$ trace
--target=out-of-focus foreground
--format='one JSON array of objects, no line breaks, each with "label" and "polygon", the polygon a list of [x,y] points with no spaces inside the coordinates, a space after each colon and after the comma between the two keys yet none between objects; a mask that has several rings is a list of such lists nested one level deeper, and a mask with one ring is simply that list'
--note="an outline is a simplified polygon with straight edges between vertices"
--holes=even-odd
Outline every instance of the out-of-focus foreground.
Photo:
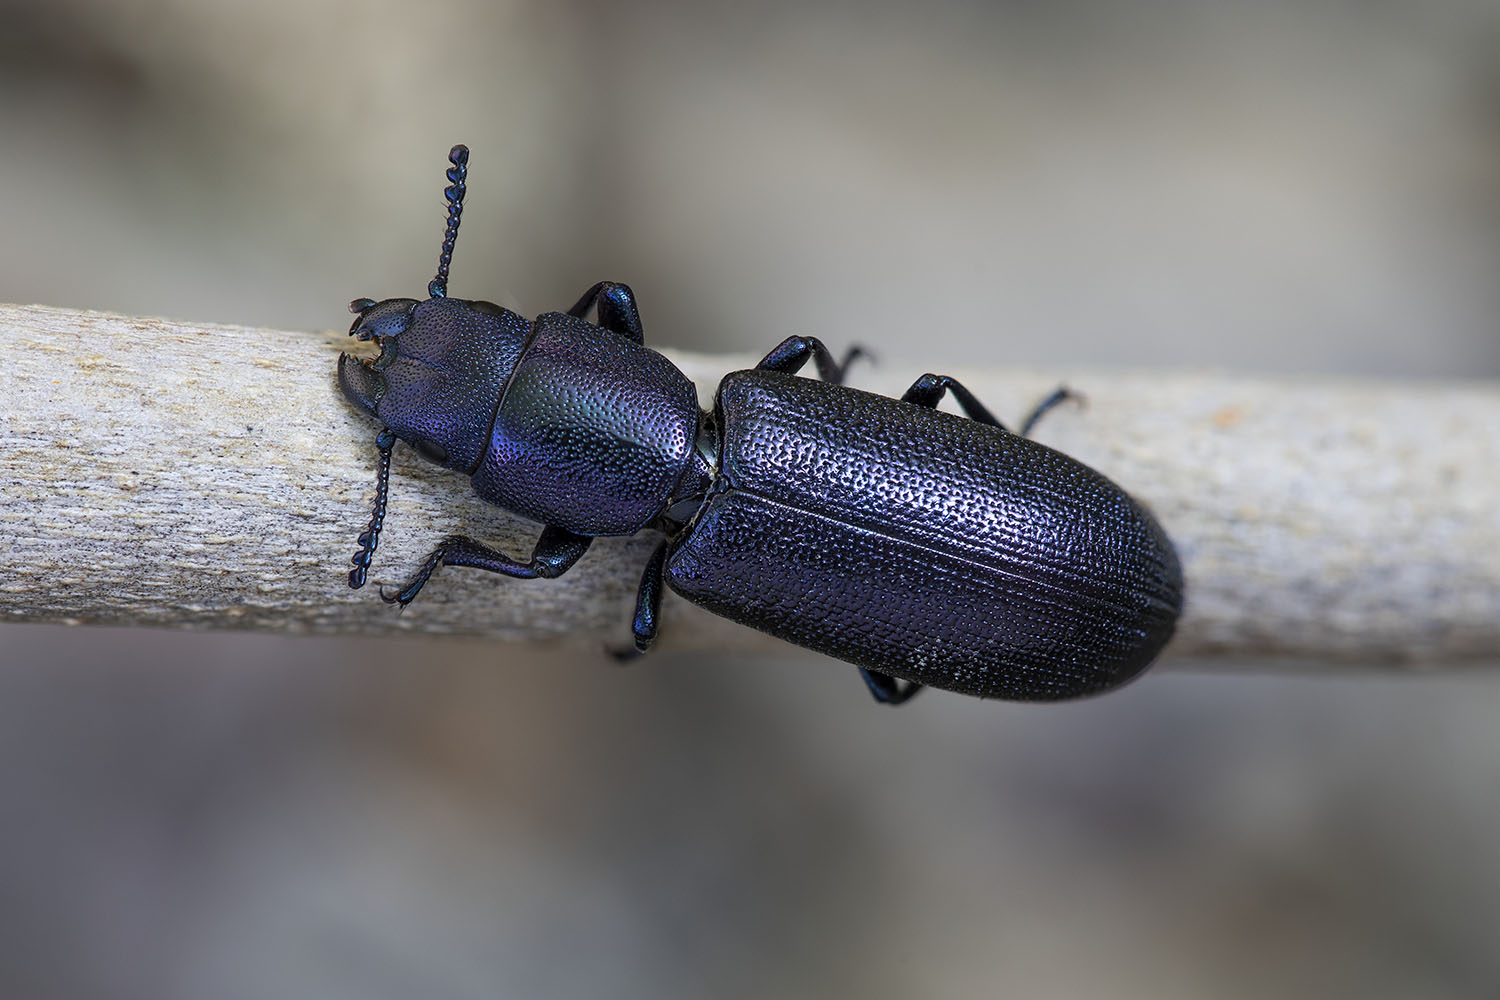
[{"label": "out-of-focus foreground", "polygon": [[[1065,707],[999,706],[933,693],[896,712],[875,708],[851,668],[796,653],[756,660],[655,658],[618,670],[593,650],[422,640],[356,641],[9,626],[0,658],[0,993],[26,997],[915,996],[1492,996],[1498,984],[1500,686],[1493,677],[1154,673],[1116,696]],[[705,350],[763,351],[791,332],[871,346],[887,367],[1068,363],[1417,376],[1500,377],[1500,7],[1449,0],[1418,5],[1063,2],[1032,10],[956,1],[924,5],[770,4],[715,11],[690,3],[189,4],[8,0],[0,34],[0,299],[318,330],[344,326],[350,297],[420,294],[437,259],[445,150],[466,141],[475,169],[451,289],[535,312],[566,306],[600,277],[633,284],[651,342]],[[987,401],[1014,420],[1031,400]],[[350,509],[350,545],[368,512]],[[255,344],[224,344],[250,364]]]}]

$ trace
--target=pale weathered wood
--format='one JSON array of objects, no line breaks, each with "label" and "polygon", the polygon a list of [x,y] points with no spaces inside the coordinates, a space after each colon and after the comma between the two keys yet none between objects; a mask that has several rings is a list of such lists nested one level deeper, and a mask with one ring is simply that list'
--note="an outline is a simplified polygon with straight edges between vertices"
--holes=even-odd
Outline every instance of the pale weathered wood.
[{"label": "pale weathered wood", "polygon": [[[335,358],[346,337],[0,305],[0,621],[41,621],[333,632],[423,630],[515,637],[576,636],[622,639],[637,578],[654,538],[602,540],[565,578],[523,583],[472,572],[445,570],[404,615],[345,585],[347,564],[373,495],[376,427],[344,402],[334,386]],[[1087,408],[1064,407],[1046,419],[1037,437],[1101,469],[1155,509],[1185,559],[1190,602],[1171,653],[1201,658],[1284,656],[1312,662],[1433,664],[1500,660],[1500,384],[1412,384],[1173,373],[977,372],[930,357],[914,366],[895,359],[856,371],[856,385],[896,394],[925,369],[948,370],[1010,420],[1062,380],[1087,394]],[[399,448],[394,462],[390,515],[371,583],[398,582],[442,534],[458,529],[526,553],[538,528],[476,500],[464,482]],[[670,646],[779,648],[774,643],[668,598]],[[669,353],[708,394],[720,373],[754,360]]]}]

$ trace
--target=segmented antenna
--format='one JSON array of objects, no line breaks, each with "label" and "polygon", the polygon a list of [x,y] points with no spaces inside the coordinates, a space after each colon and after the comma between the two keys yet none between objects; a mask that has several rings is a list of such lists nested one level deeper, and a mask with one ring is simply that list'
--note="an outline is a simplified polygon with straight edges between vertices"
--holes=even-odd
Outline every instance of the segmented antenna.
[{"label": "segmented antenna", "polygon": [[459,144],[452,147],[449,154],[449,160],[452,165],[445,173],[450,183],[444,192],[448,207],[448,216],[444,240],[441,248],[438,271],[434,279],[429,283],[428,292],[431,297],[445,297],[450,266],[459,226],[463,200],[466,192],[465,182],[469,148],[465,145]]},{"label": "segmented antenna", "polygon": [[388,428],[383,428],[376,440],[379,455],[376,497],[370,521],[365,531],[358,538],[360,549],[351,559],[352,568],[348,577],[350,587],[356,589],[363,587],[376,549],[386,513],[388,484],[392,450],[396,441],[396,435]]}]

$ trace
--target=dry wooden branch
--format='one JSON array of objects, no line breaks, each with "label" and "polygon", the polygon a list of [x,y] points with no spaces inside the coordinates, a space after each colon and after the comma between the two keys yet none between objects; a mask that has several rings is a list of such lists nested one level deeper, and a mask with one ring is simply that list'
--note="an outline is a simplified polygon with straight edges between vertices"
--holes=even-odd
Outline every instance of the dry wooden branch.
[{"label": "dry wooden branch", "polygon": [[[367,633],[400,629],[524,637],[588,635],[622,641],[635,584],[654,539],[604,539],[574,571],[555,581],[518,582],[471,572],[445,570],[404,615],[345,585],[345,572],[373,496],[376,428],[341,400],[332,377],[342,337],[0,305],[0,620]],[[1108,474],[1154,508],[1184,557],[1189,604],[1171,653],[1191,657],[1291,657],[1320,664],[1500,662],[1500,384],[1409,384],[1188,374],[976,371],[938,364],[1012,419],[1059,381],[1085,392],[1089,405],[1052,413],[1037,436]],[[373,584],[400,582],[439,537],[458,528],[519,554],[528,552],[538,527],[477,501],[463,481],[397,448],[386,533],[371,578]],[[669,598],[666,632],[676,648],[777,645]],[[755,359],[670,353],[708,399],[719,374]],[[889,360],[856,373],[855,383],[898,394],[921,370]]]}]

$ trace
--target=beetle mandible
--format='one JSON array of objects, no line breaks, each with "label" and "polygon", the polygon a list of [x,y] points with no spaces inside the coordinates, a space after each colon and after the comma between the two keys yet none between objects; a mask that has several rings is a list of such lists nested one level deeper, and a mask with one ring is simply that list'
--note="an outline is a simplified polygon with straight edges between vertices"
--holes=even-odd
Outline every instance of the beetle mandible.
[{"label": "beetle mandible", "polygon": [[[356,299],[351,334],[381,347],[373,362],[341,353],[337,380],[348,400],[381,422],[376,501],[348,578],[351,587],[363,587],[385,517],[391,449],[398,438],[432,461],[469,476],[480,498],[545,525],[529,559],[516,559],[462,534],[446,537],[388,603],[409,604],[440,565],[467,566],[521,579],[557,577],[583,557],[593,538],[652,530],[663,533],[641,577],[633,623],[636,650],[645,652],[656,638],[663,586],[724,617],[854,664],[878,702],[900,704],[926,685],[984,697],[1054,701],[1118,687],[1145,669],[1171,637],[1182,600],[1181,568],[1170,541],[1150,513],[1097,471],[1025,437],[1038,418],[1067,395],[1062,389],[1042,401],[1013,435],[962,385],[947,375],[924,374],[897,400],[840,385],[854,349],[838,361],[818,339],[791,335],[753,368],[723,377],[711,411],[700,411],[693,384],[662,355],[645,347],[636,298],[624,283],[598,282],[565,313],[550,312],[532,321],[490,302],[447,298],[447,281],[465,194],[468,148],[458,144],[449,153],[446,226],[438,270],[425,299]],[[935,408],[950,393],[967,418]],[[796,375],[811,360],[822,381]]]}]

